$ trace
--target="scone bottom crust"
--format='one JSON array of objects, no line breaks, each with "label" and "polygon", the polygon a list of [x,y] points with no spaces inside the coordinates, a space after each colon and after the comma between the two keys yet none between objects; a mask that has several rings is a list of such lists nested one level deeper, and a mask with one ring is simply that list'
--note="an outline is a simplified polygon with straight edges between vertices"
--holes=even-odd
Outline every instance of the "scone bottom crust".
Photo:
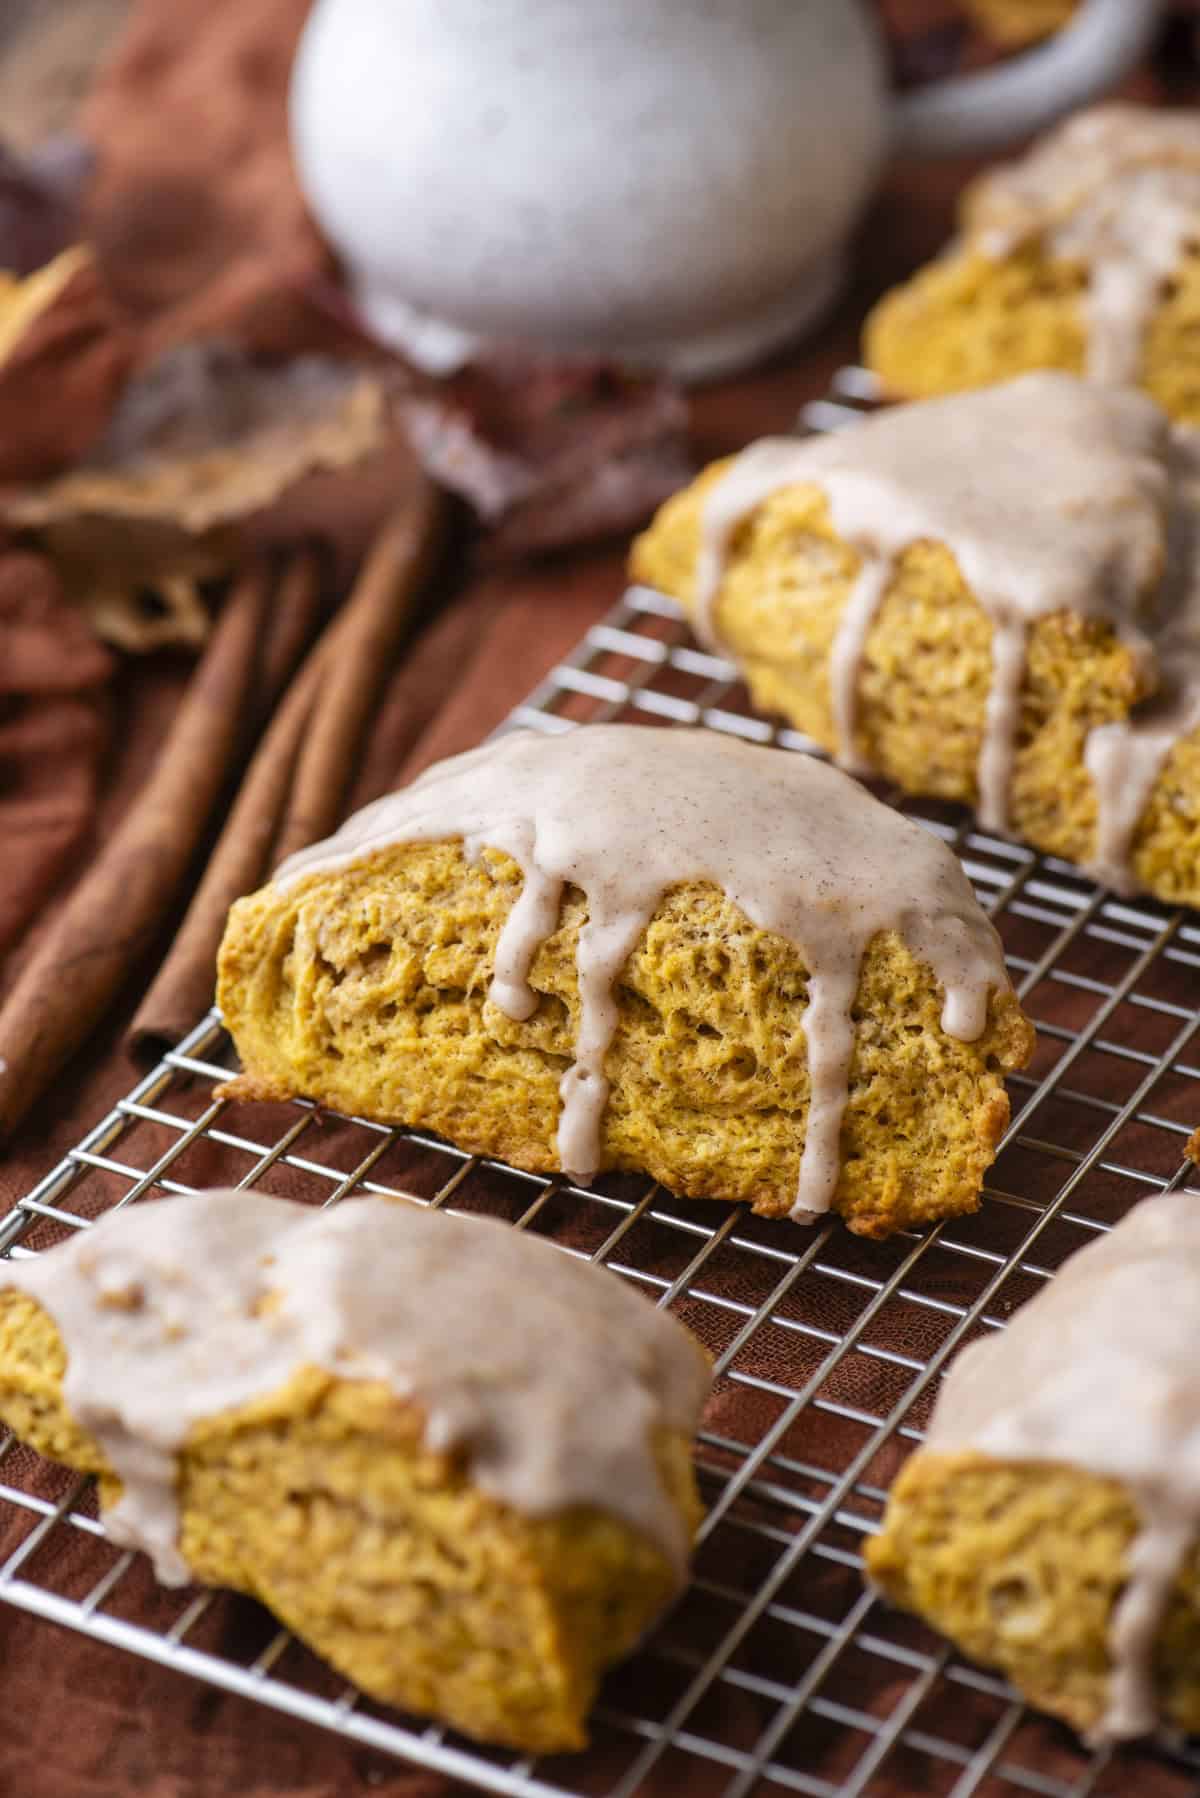
[{"label": "scone bottom crust", "polygon": [[910,1459],[892,1490],[882,1532],[867,1544],[867,1570],[887,1595],[925,1616],[977,1659],[998,1665],[1042,1708],[1058,1713],[1096,1743],[1128,1740],[1161,1728],[1200,1727],[1195,1670],[1200,1643],[1200,1377],[1195,1349],[1196,1292],[1200,1276],[1200,1197],[1178,1192],[1143,1201],[1111,1232],[1077,1253],[1003,1331],[990,1334],[960,1353],[941,1389],[924,1444]]},{"label": "scone bottom crust", "polygon": [[[222,955],[221,1003],[245,1066],[249,1091],[327,1097],[301,1069],[299,1006],[312,979],[311,952],[326,963],[334,951],[325,919],[333,905],[346,917],[392,904],[386,873],[406,851],[418,866],[425,845],[460,844],[462,861],[501,879],[502,910],[491,878],[475,883],[496,921],[486,966],[459,941],[467,928],[449,903],[443,909],[458,980],[475,989],[475,1017],[501,1044],[568,1052],[557,1086],[554,1144],[519,1164],[558,1166],[582,1181],[598,1171],[613,1128],[636,1129],[611,1058],[629,1035],[629,969],[652,953],[668,989],[683,977],[681,963],[656,934],[668,915],[697,948],[718,903],[743,934],[768,933],[808,985],[779,1040],[765,1040],[744,1058],[754,1074],[735,1096],[750,1113],[760,1092],[770,1103],[775,1061],[805,1056],[808,1093],[797,1182],[786,1209],[804,1223],[831,1208],[843,1173],[842,1132],[853,1057],[862,1044],[855,999],[881,942],[928,970],[942,997],[935,1029],[953,1043],[982,1044],[980,1066],[1015,1065],[1029,1053],[1028,1030],[1013,1003],[998,940],[951,851],[840,774],[810,758],[746,745],[709,733],[597,725],[550,738],[519,732],[455,759],[357,815],[334,838],[284,865],[269,888],[234,907]],[[487,1141],[471,1137],[470,1093],[434,1113],[444,1134],[515,1161],[523,1154],[520,1132],[497,1129]],[[688,1196],[751,1197],[744,1189],[706,1188],[681,1116],[673,1156],[658,1177]],[[545,953],[570,935],[573,979],[565,1031],[546,1016]],[[706,953],[700,979],[716,978],[736,1010],[737,941]],[[1003,1090],[993,1074],[974,1127],[991,1146],[1002,1125]],[[688,1082],[688,1058],[703,1062],[702,1042],[680,1042],[662,1074]],[[309,894],[318,944],[300,946]],[[290,1009],[267,1031],[259,1002]],[[322,1030],[342,1001],[325,991]],[[716,1128],[738,1129],[737,1114],[722,1107]],[[515,895],[501,864],[514,864],[521,881]],[[996,1044],[997,1010],[1014,1024]],[[410,1058],[420,1045],[407,1039],[394,1053]]]}]

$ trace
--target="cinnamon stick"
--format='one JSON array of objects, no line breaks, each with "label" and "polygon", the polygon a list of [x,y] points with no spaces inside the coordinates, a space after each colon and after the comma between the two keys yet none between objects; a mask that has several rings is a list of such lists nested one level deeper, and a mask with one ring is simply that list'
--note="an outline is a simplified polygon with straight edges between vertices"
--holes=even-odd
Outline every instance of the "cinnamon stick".
[{"label": "cinnamon stick", "polygon": [[125,818],[81,880],[0,1010],[0,1134],[12,1131],[87,1036],[153,938],[181,884],[235,755],[255,672],[255,647],[262,634],[269,596],[266,571],[257,566],[241,578],[230,595],[155,768]]},{"label": "cinnamon stick", "polygon": [[275,847],[275,863],[326,835],[339,820],[356,755],[441,539],[446,498],[430,479],[419,474],[408,502],[376,537],[350,595],[330,632],[317,700]]},{"label": "cinnamon stick", "polygon": [[174,944],[134,1019],[127,1041],[136,1053],[178,1041],[213,999],[216,957],[230,904],[265,876],[268,865],[327,833],[337,821],[355,756],[436,549],[444,512],[439,491],[422,476],[406,505],[379,534],[345,604],[309,654],[257,749],[216,849]]},{"label": "cinnamon stick", "polygon": [[322,610],[323,558],[316,545],[294,551],[285,561],[271,609],[271,617],[261,650],[258,683],[262,724],[266,723],[304,656],[311,646]]},{"label": "cinnamon stick", "polygon": [[[126,1041],[133,1052],[155,1051],[178,1042],[212,1001],[216,954],[230,904],[262,879],[316,692],[319,658],[315,650],[293,681],[258,746],[200,884],[167,955],[134,1018]],[[291,560],[281,581],[274,608],[276,624],[269,634],[261,661],[260,695],[268,705],[276,699],[310,635],[321,589],[315,557],[301,554]]]}]

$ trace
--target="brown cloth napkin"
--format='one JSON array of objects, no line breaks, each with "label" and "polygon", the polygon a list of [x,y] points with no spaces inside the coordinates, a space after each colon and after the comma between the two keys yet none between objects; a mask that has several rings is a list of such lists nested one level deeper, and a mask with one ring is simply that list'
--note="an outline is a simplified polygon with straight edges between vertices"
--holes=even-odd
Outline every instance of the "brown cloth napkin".
[{"label": "brown cloth napkin", "polygon": [[109,733],[109,712],[104,692],[114,659],[96,642],[81,615],[63,599],[53,570],[44,559],[22,551],[0,555],[0,846],[0,956],[19,939],[86,844]]},{"label": "brown cloth napkin", "polygon": [[285,129],[286,90],[294,48],[311,0],[255,0],[251,6],[222,0],[143,0],[83,111],[80,127],[99,152],[97,173],[88,195],[85,222],[114,295],[141,328],[146,351],[216,333],[232,335],[250,348],[280,354],[310,348],[333,328],[312,297],[315,281],[333,265],[306,212],[291,168]]},{"label": "brown cloth napkin", "polygon": [[[255,1798],[284,1793],[300,1798],[350,1798],[353,1793],[383,1791],[404,1798],[450,1798],[454,1784],[406,1769],[234,1698],[220,1694],[0,1606],[0,1681],[12,1714],[0,1736],[0,1794],[33,1798]],[[475,742],[520,699],[544,667],[565,653],[620,586],[620,559],[609,555],[583,565],[558,581],[548,571],[528,581],[496,576],[473,586],[433,624],[392,684],[359,784],[367,791],[394,774]],[[136,996],[130,1001],[27,1125],[0,1166],[0,1208],[11,1204],[128,1089],[134,1076],[119,1046]],[[74,844],[108,830],[135,792],[182,691],[186,668],[126,668],[112,697],[120,722],[98,807],[83,789],[82,759],[59,812]],[[13,818],[15,862],[38,842],[33,820]],[[23,1530],[15,1513],[0,1507],[0,1560]],[[236,1612],[261,1631],[260,1613],[248,1605]],[[14,900],[6,855],[3,891],[6,904]],[[4,701],[0,699],[0,759],[4,752]],[[215,1161],[203,1178],[222,1178]],[[37,754],[31,733],[22,751]]]},{"label": "brown cloth napkin", "polygon": [[[308,284],[323,258],[298,206],[280,145],[284,72],[307,0],[263,0],[221,8],[230,30],[193,57],[195,20],[209,9],[184,0],[146,0],[86,116],[103,154],[92,214],[102,252],[128,306],[165,342],[233,320],[251,341],[286,349],[309,330]],[[342,1798],[379,1791],[395,1798],[446,1798],[463,1789],[0,1606],[0,1665],[5,1710],[0,1736],[0,1795],[39,1798]],[[186,681],[187,664],[162,660],[120,666],[104,703],[98,693],[108,663],[63,611],[48,570],[29,556],[0,558],[0,951],[21,936],[2,973],[10,981],[75,864],[112,828],[145,776]],[[527,572],[478,574],[465,567],[455,595],[428,624],[392,682],[359,778],[359,794],[479,741],[620,593],[623,558],[614,552],[571,556]],[[898,170],[862,233],[861,276],[834,324],[800,352],[771,368],[696,396],[691,417],[697,454],[712,457],[763,431],[788,430],[802,401],[822,394],[834,367],[853,356],[858,322],[870,297],[937,247],[948,229],[950,202],[967,169]],[[134,993],[23,1128],[0,1165],[0,1207],[12,1204],[128,1089],[134,1076],[118,1045],[138,995]],[[647,1788],[650,1798],[708,1798],[728,1785],[730,1769],[691,1762],[685,1789],[665,1766]],[[258,1608],[240,1601],[219,1607],[220,1630],[263,1646],[270,1634]],[[750,1700],[731,1691],[724,1732],[748,1747],[760,1724]],[[1167,1770],[1138,1786],[1139,1798],[1184,1798],[1192,1784]],[[212,1145],[191,1176],[213,1182],[238,1173]],[[8,1510],[0,1511],[0,1558],[20,1532]],[[273,121],[274,136],[247,127],[248,112]],[[887,1778],[870,1790],[898,1798],[904,1787]],[[153,1583],[142,1569],[145,1613],[154,1612]],[[192,123],[183,134],[172,123],[180,107]]]}]

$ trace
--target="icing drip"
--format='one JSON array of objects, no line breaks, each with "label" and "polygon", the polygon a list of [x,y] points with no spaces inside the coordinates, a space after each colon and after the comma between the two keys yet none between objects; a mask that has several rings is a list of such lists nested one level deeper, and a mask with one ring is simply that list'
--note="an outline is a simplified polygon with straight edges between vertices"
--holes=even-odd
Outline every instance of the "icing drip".
[{"label": "icing drip", "polygon": [[754,747],[711,733],[614,726],[580,727],[558,738],[518,732],[438,766],[408,788],[365,808],[328,841],[287,860],[274,877],[278,886],[350,864],[392,844],[461,838],[469,858],[486,846],[513,856],[526,879],[498,941],[490,998],[508,1017],[529,1018],[538,1001],[528,977],[537,949],[554,928],[565,884],[582,889],[589,913],[577,949],[579,1004],[574,1063],[561,1081],[559,1164],[576,1179],[589,1179],[601,1163],[602,1124],[608,1093],[604,1062],[620,1017],[615,984],[667,890],[685,882],[713,882],[758,926],[797,945],[810,976],[804,1022],[811,1093],[794,1216],[803,1220],[830,1208],[840,1175],[840,1129],[854,1040],[852,1011],[863,953],[879,931],[896,931],[930,967],[945,991],[943,1028],[961,1040],[975,1040],[986,1026],[989,992],[1008,985],[997,936],[980,911],[957,858],[931,835],[873,799],[852,781],[809,757]]},{"label": "icing drip", "polygon": [[1200,725],[1200,647],[1168,688],[1168,697],[1133,719],[1098,727],[1089,734],[1085,748],[1085,763],[1095,791],[1097,806],[1097,841],[1089,869],[1095,879],[1120,894],[1131,895],[1140,887],[1131,864],[1136,833],[1157,780],[1173,747]]},{"label": "icing drip", "polygon": [[867,638],[893,573],[892,557],[881,556],[874,558],[864,557],[854,581],[831,651],[829,674],[838,763],[850,772],[867,776],[872,772],[870,762],[858,749],[855,737],[858,681],[865,654]]},{"label": "icing drip", "polygon": [[970,195],[966,236],[987,257],[998,260],[1039,237],[1056,259],[1082,263],[1089,275],[1086,309],[1088,331],[1087,372],[1092,379],[1117,385],[1139,380],[1146,329],[1167,285],[1200,232],[1200,120],[1193,111],[1175,112],[1117,104],[1098,107],[1076,115],[1038,144],[1025,158],[982,179]]},{"label": "icing drip", "polygon": [[1129,1738],[1156,1727],[1152,1650],[1181,1560],[1200,1532],[1200,1363],[1196,1350],[1196,1295],[1200,1278],[1200,1195],[1179,1192],[1144,1201],[1112,1232],[1072,1257],[1043,1291],[1020,1311],[1005,1330],[973,1344],[959,1355],[941,1389],[925,1443],[937,1452],[972,1449],[998,1460],[1052,1462],[1123,1482],[1137,1505],[1140,1529],[1127,1558],[1126,1587],[1109,1621],[1110,1682],[1106,1714],[1095,1734],[1101,1742]]},{"label": "icing drip", "polygon": [[1181,1515],[1146,1487],[1139,1492],[1140,1529],[1127,1556],[1127,1584],[1109,1621],[1108,1644],[1111,1665],[1107,1712],[1093,1736],[1096,1746],[1153,1732],[1158,1722],[1152,1673],[1152,1650],[1182,1559],[1195,1537],[1198,1519],[1190,1507]]},{"label": "icing drip", "polygon": [[1010,789],[1015,762],[1015,739],[1026,660],[1027,629],[1025,619],[998,610],[993,613],[992,668],[977,775],[978,787],[977,811],[983,826],[1001,834],[1008,829]]},{"label": "icing drip", "polygon": [[1154,642],[1160,684],[1154,696],[1122,721],[1098,727],[1089,734],[1085,747],[1085,764],[1093,783],[1097,812],[1096,840],[1089,872],[1119,893],[1131,894],[1139,888],[1132,864],[1137,831],[1156,783],[1174,746],[1200,726],[1200,441],[1184,427],[1176,427],[1171,443],[1172,505],[1169,522],[1167,567],[1160,594],[1160,630]]},{"label": "icing drip", "polygon": [[919,540],[938,541],[951,549],[964,579],[991,617],[993,673],[978,764],[979,813],[987,829],[1005,830],[1028,629],[1032,620],[1062,610],[1106,618],[1147,657],[1150,652],[1137,620],[1161,570],[1169,497],[1168,424],[1153,402],[1141,393],[1103,389],[1061,374],[1040,372],[991,389],[889,409],[847,433],[822,438],[762,440],[740,455],[707,495],[695,586],[697,630],[703,641],[719,647],[717,608],[730,547],[741,523],[777,492],[789,486],[816,485],[827,500],[833,529],[860,557],[859,573],[840,620],[829,666],[838,762],[862,772],[865,758],[856,734],[857,695],[866,642],[899,556]]},{"label": "icing drip", "polygon": [[381,1381],[423,1410],[428,1448],[464,1454],[476,1484],[519,1512],[538,1517],[589,1504],[617,1516],[661,1547],[682,1579],[689,1546],[683,1521],[662,1485],[653,1447],[658,1431],[695,1432],[711,1380],[706,1356],[682,1327],[608,1272],[491,1220],[461,1218],[379,1198],[356,1199],[323,1211],[254,1192],[216,1191],[113,1211],[71,1241],[24,1263],[3,1263],[0,1284],[26,1291],[52,1317],[67,1350],[64,1399],[75,1420],[96,1438],[125,1490],[104,1519],[114,1541],[148,1551],[164,1584],[185,1584],[190,1574],[178,1547],[177,1458],[194,1426],[279,1390],[303,1367],[320,1367],[346,1380]]}]

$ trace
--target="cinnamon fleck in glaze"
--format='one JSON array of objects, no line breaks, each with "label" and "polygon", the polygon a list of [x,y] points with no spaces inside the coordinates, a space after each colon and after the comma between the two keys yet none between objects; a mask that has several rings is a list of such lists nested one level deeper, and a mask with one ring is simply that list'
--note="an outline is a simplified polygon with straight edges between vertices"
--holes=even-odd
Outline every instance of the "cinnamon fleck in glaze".
[{"label": "cinnamon fleck in glaze", "polygon": [[841,1173],[840,1134],[855,1034],[853,1011],[863,953],[877,933],[894,930],[931,969],[944,990],[943,1029],[969,1042],[985,1029],[990,992],[1008,987],[998,938],[979,908],[957,858],[930,834],[876,801],[847,777],[809,757],[755,747],[712,733],[592,725],[554,738],[520,732],[439,765],[409,787],[362,810],[329,840],[286,861],[274,878],[280,886],[363,859],[392,844],[461,839],[469,860],[487,846],[509,853],[524,871],[524,886],[498,941],[490,997],[510,1018],[527,1019],[538,1001],[527,980],[537,948],[555,928],[567,884],[583,890],[589,910],[576,953],[580,1002],[573,1063],[561,1081],[559,1164],[575,1178],[588,1179],[599,1164],[601,1124],[609,1091],[604,1062],[619,1018],[614,984],[668,889],[692,881],[717,884],[754,924],[797,945],[810,974],[804,1023],[811,1091],[794,1217],[803,1222],[829,1209]]},{"label": "cinnamon fleck in glaze", "polygon": [[353,1199],[326,1211],[247,1191],[217,1190],[114,1211],[64,1245],[0,1270],[0,1285],[24,1290],[50,1315],[67,1349],[64,1399],[75,1421],[97,1439],[124,1492],[104,1520],[114,1540],[149,1552],[164,1583],[183,1584],[190,1576],[178,1548],[177,1457],[193,1426],[273,1393],[304,1367],[322,1368],[346,1380],[381,1381],[425,1412],[425,1444],[435,1452],[461,1452],[477,1485],[523,1514],[544,1517],[587,1504],[621,1518],[659,1546],[681,1580],[689,1545],[684,1519],[666,1493],[654,1454],[661,1431],[694,1434],[711,1381],[706,1355],[681,1325],[607,1271],[579,1261],[553,1244],[486,1219],[458,1217],[380,1198]]}]

